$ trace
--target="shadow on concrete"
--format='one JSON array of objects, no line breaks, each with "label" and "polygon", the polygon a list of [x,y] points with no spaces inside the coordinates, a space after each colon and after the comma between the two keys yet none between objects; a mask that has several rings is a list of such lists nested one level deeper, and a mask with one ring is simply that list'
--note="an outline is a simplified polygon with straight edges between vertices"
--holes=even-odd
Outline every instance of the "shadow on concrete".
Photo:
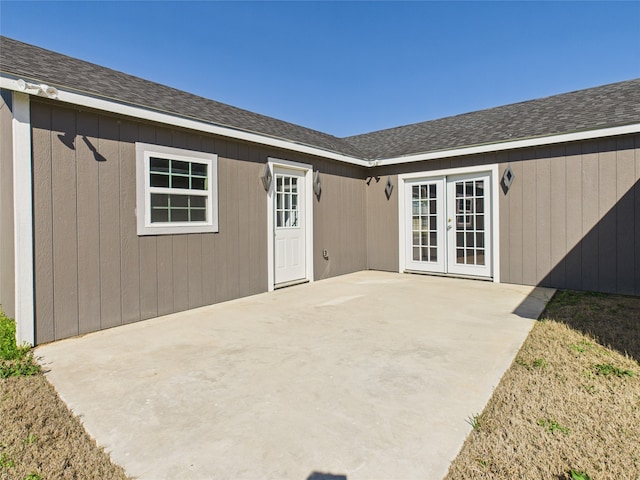
[{"label": "shadow on concrete", "polygon": [[306,480],[347,480],[347,476],[346,475],[338,474],[339,475],[328,473],[316,472],[312,472],[307,478]]},{"label": "shadow on concrete", "polygon": [[546,306],[546,305],[551,298],[551,293],[554,290],[548,290],[547,288],[539,287],[535,287],[531,293],[524,299],[512,313],[522,318],[536,320],[540,317]]}]

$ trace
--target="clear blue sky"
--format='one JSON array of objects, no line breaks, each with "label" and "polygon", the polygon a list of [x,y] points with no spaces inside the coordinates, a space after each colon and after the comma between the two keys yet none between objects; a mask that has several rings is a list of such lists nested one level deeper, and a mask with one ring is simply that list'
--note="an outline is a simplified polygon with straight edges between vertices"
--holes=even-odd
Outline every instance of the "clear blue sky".
[{"label": "clear blue sky", "polygon": [[640,77],[640,2],[153,2],[14,2],[0,1],[0,31],[7,36],[243,108],[343,137],[495,106]]}]

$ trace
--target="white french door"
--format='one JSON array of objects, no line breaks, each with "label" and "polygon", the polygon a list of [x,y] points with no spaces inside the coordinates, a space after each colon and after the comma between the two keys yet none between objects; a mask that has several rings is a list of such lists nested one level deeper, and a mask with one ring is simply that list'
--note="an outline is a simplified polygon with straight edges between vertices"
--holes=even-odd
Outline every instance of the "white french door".
[{"label": "white french door", "polygon": [[297,170],[274,167],[274,200],[273,204],[274,212],[274,281],[275,285],[306,278],[306,242],[305,189],[304,172]]},{"label": "white french door", "polygon": [[451,176],[442,176],[405,180],[405,206],[406,218],[405,225],[406,253],[405,264],[407,270],[457,274],[491,278],[491,209],[490,172]]}]

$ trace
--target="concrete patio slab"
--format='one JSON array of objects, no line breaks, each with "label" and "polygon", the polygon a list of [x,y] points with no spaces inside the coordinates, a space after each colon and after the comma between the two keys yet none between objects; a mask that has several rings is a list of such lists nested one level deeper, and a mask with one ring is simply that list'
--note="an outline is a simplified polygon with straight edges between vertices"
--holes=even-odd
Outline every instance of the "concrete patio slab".
[{"label": "concrete patio slab", "polygon": [[36,351],[51,383],[97,441],[127,473],[140,479],[306,479],[324,472],[345,479],[442,479],[471,429],[465,419],[482,410],[554,290],[450,278],[375,272],[361,272],[149,320],[41,346]]}]

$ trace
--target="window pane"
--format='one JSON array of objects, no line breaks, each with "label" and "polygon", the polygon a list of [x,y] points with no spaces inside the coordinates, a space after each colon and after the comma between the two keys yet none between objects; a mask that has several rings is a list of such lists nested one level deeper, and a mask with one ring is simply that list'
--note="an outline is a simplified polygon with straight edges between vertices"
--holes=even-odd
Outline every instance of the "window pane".
[{"label": "window pane", "polygon": [[463,182],[456,182],[456,197],[462,197],[463,195]]},{"label": "window pane", "polygon": [[480,232],[478,233],[476,233],[476,246],[482,248],[484,247],[484,233]]},{"label": "window pane", "polygon": [[475,246],[474,237],[474,233],[467,233],[466,236],[466,246],[469,247],[473,247]]},{"label": "window pane", "polygon": [[477,250],[477,259],[476,264],[479,265],[485,265],[485,255],[484,250]]},{"label": "window pane", "polygon": [[467,249],[466,252],[467,257],[466,260],[466,264],[470,265],[474,265],[475,263],[474,254],[474,250],[472,249]]},{"label": "window pane", "polygon": [[464,264],[464,249],[456,249],[456,263],[459,264]]},{"label": "window pane", "polygon": [[435,184],[431,184],[430,186],[429,184],[429,194],[430,198],[435,198],[436,196],[436,186]]},{"label": "window pane", "polygon": [[429,248],[427,247],[423,247],[421,248],[422,252],[422,261],[429,261]]},{"label": "window pane", "polygon": [[168,222],[168,209],[160,209],[152,208],[151,213],[151,221],[152,223],[163,222]]},{"label": "window pane", "polygon": [[436,246],[437,244],[437,234],[434,232],[433,232],[429,234],[430,236],[430,246]]},{"label": "window pane", "polygon": [[165,194],[151,194],[151,204],[152,208],[155,207],[168,207],[168,200],[169,196]]},{"label": "window pane", "polygon": [[169,178],[171,178],[167,175],[161,174],[153,174],[153,172],[150,176],[150,186],[153,187],[159,187],[168,188],[169,186]]},{"label": "window pane", "polygon": [[202,209],[195,209],[191,210],[191,221],[206,221],[206,210]]},{"label": "window pane", "polygon": [[189,189],[189,177],[173,176],[171,178],[171,188]]},{"label": "window pane", "polygon": [[155,172],[161,172],[168,173],[169,171],[169,160],[165,159],[155,158],[150,158],[150,171]]},{"label": "window pane", "polygon": [[206,177],[207,175],[207,167],[209,167],[205,164],[197,163],[191,163],[191,174],[195,176],[201,176]]},{"label": "window pane", "polygon": [[206,207],[206,203],[207,197],[203,196],[190,196],[190,206],[193,207],[199,207],[203,208]]},{"label": "window pane", "polygon": [[476,201],[476,212],[479,213],[484,213],[484,198],[477,198]]},{"label": "window pane", "polygon": [[170,204],[171,208],[174,208],[179,207],[184,208],[188,207],[188,201],[189,197],[185,195],[171,195],[170,198]]},{"label": "window pane", "polygon": [[186,209],[171,209],[171,222],[187,222],[188,220],[188,210]]},{"label": "window pane", "polygon": [[473,196],[474,192],[474,190],[473,188],[474,182],[470,181],[472,182],[465,182],[465,192],[466,196]]},{"label": "window pane", "polygon": [[179,161],[175,160],[171,161],[171,173],[174,174],[189,175],[190,171],[189,167],[190,163],[189,162]]},{"label": "window pane", "polygon": [[476,215],[476,229],[479,230],[484,230],[484,216],[482,215]]},{"label": "window pane", "polygon": [[414,200],[418,200],[419,198],[419,186],[413,186],[412,189],[412,197]]},{"label": "window pane", "polygon": [[206,188],[206,178],[201,178],[195,177],[191,179],[191,187],[192,189],[201,190],[205,190]]},{"label": "window pane", "polygon": [[414,247],[413,250],[413,260],[416,261],[420,261],[420,248],[418,247]]},{"label": "window pane", "polygon": [[430,230],[435,231],[437,227],[437,220],[436,216],[432,216],[434,215],[430,216]]},{"label": "window pane", "polygon": [[430,248],[430,260],[433,262],[437,262],[437,248]]}]

